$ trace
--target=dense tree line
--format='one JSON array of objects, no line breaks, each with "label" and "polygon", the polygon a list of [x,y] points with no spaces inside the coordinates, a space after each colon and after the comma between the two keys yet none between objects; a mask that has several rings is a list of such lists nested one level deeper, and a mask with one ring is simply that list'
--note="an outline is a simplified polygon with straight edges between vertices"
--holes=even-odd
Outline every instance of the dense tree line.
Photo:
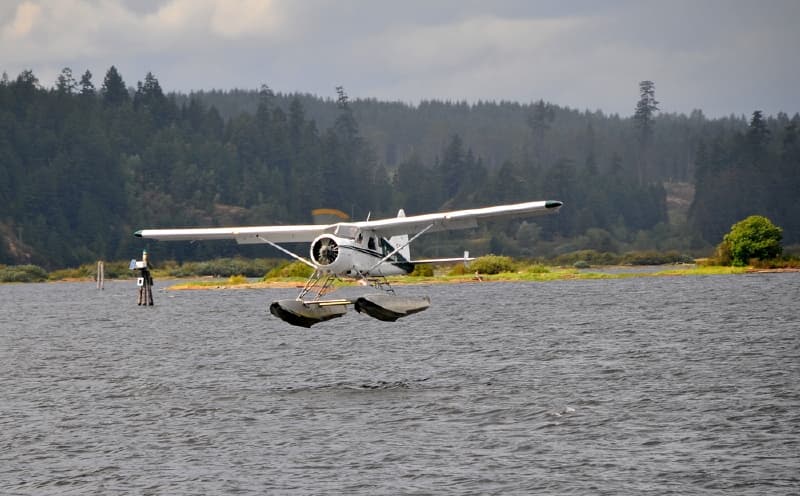
[{"label": "dense tree line", "polygon": [[696,196],[691,212],[692,228],[706,240],[712,242],[720,240],[733,224],[753,214],[766,216],[784,229],[784,239],[789,243],[800,243],[800,120],[796,114],[791,120],[786,114],[780,114],[774,119],[765,119],[760,111],[755,111],[746,130],[727,134],[719,133],[709,133],[698,143],[698,156],[696,170]]},{"label": "dense tree line", "polygon": [[[604,252],[632,248],[703,249],[715,244],[732,223],[752,213],[765,214],[784,227],[786,242],[797,242],[798,161],[798,117],[765,118],[755,113],[750,123],[738,118],[707,120],[702,114],[657,116],[652,84],[642,86],[642,111],[630,119],[558,107],[541,101],[526,105],[511,103],[424,102],[417,106],[370,100],[350,101],[340,87],[336,99],[277,94],[270,90],[165,94],[153,73],[130,87],[112,66],[98,85],[89,70],[77,79],[65,68],[52,87],[44,87],[30,70],[0,81],[0,263],[31,262],[53,268],[97,260],[135,257],[143,245],[130,234],[141,227],[289,223],[309,223],[311,208],[339,208],[355,218],[390,216],[403,207],[408,214],[534,199],[561,199],[567,204],[560,215],[532,222],[508,221],[477,234],[481,247],[501,254],[530,255],[589,248]],[[262,257],[266,248],[238,247],[224,243],[158,244],[150,247],[156,258],[185,259],[246,253]],[[668,222],[666,180],[696,181],[697,192],[688,222]],[[424,251],[454,243],[458,236],[440,235],[418,246]]]}]

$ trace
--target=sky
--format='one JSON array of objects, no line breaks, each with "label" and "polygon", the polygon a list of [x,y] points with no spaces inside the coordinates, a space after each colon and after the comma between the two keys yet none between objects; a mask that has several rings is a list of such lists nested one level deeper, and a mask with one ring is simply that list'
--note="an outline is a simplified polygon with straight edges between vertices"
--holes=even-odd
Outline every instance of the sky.
[{"label": "sky", "polygon": [[63,67],[70,67],[77,80],[88,68],[98,89],[108,68],[114,64],[130,87],[152,71],[165,91],[257,89],[264,83],[278,93],[302,92],[335,99],[335,87],[342,85],[351,99],[367,98],[416,104],[423,100],[532,102],[540,99],[562,106],[630,117],[639,98],[639,81],[653,80],[661,112],[687,113],[700,108],[707,117],[750,115],[756,109],[768,115],[800,113],[800,0],[672,0],[668,1],[518,0],[93,0],[0,0],[0,67],[11,79],[30,68],[44,87],[52,87]]}]

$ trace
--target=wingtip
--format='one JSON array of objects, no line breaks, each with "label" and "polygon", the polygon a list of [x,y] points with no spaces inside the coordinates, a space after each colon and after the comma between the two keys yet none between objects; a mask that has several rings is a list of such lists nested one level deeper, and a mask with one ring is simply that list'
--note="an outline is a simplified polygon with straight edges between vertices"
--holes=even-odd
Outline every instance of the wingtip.
[{"label": "wingtip", "polygon": [[142,236],[142,230],[140,230],[135,232],[134,231],[134,236],[137,237],[141,238]]},{"label": "wingtip", "polygon": [[551,200],[545,202],[545,208],[549,209],[554,208],[558,208],[562,206],[564,202]]}]

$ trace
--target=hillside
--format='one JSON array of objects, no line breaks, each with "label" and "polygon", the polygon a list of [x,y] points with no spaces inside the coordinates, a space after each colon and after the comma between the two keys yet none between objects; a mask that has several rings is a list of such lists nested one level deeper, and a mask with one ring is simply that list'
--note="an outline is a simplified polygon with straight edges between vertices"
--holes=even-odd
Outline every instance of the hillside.
[{"label": "hillside", "polygon": [[[526,257],[549,256],[581,249],[616,251],[655,249],[707,254],[734,222],[754,213],[766,215],[783,228],[785,243],[800,243],[800,116],[761,116],[706,119],[699,110],[688,116],[656,113],[629,117],[576,111],[542,102],[424,102],[415,106],[393,102],[349,100],[343,91],[335,101],[307,95],[276,95],[268,90],[166,95],[152,73],[130,89],[114,66],[97,86],[88,72],[77,82],[66,71],[53,88],[44,87],[30,70],[0,82],[0,264],[35,263],[50,268],[73,266],[99,259],[129,259],[144,248],[130,233],[143,227],[291,223],[311,223],[311,209],[336,208],[355,218],[394,216],[400,207],[410,214],[538,199],[557,199],[566,202],[561,214],[552,218],[498,223],[475,232],[425,236],[415,246],[424,255],[450,255],[467,249]],[[162,244],[148,246],[154,258],[182,260],[236,255],[275,256],[271,249],[226,243]]]}]

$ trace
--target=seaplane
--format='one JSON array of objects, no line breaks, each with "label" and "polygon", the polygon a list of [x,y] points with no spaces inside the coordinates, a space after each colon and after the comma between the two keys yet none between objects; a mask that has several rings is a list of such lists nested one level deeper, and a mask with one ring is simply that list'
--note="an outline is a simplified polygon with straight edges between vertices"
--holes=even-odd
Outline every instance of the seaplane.
[{"label": "seaplane", "polygon": [[[471,260],[467,251],[463,257],[412,260],[409,245],[425,233],[473,228],[481,221],[551,214],[557,212],[563,205],[562,201],[546,200],[408,216],[401,209],[396,217],[377,220],[370,220],[324,224],[197,228],[145,229],[134,232],[135,237],[164,241],[234,240],[240,244],[267,244],[311,267],[313,272],[296,298],[275,301],[269,307],[270,313],[290,324],[308,328],[315,324],[346,315],[348,305],[353,305],[355,310],[382,321],[395,321],[399,318],[420,312],[430,307],[430,299],[426,296],[401,296],[396,294],[386,277],[412,273],[416,264],[454,262]],[[335,289],[334,283],[339,279],[355,279],[362,285],[371,287],[373,292],[354,299],[332,299],[327,296]],[[309,258],[303,257],[280,245],[287,243],[310,243]]]}]

